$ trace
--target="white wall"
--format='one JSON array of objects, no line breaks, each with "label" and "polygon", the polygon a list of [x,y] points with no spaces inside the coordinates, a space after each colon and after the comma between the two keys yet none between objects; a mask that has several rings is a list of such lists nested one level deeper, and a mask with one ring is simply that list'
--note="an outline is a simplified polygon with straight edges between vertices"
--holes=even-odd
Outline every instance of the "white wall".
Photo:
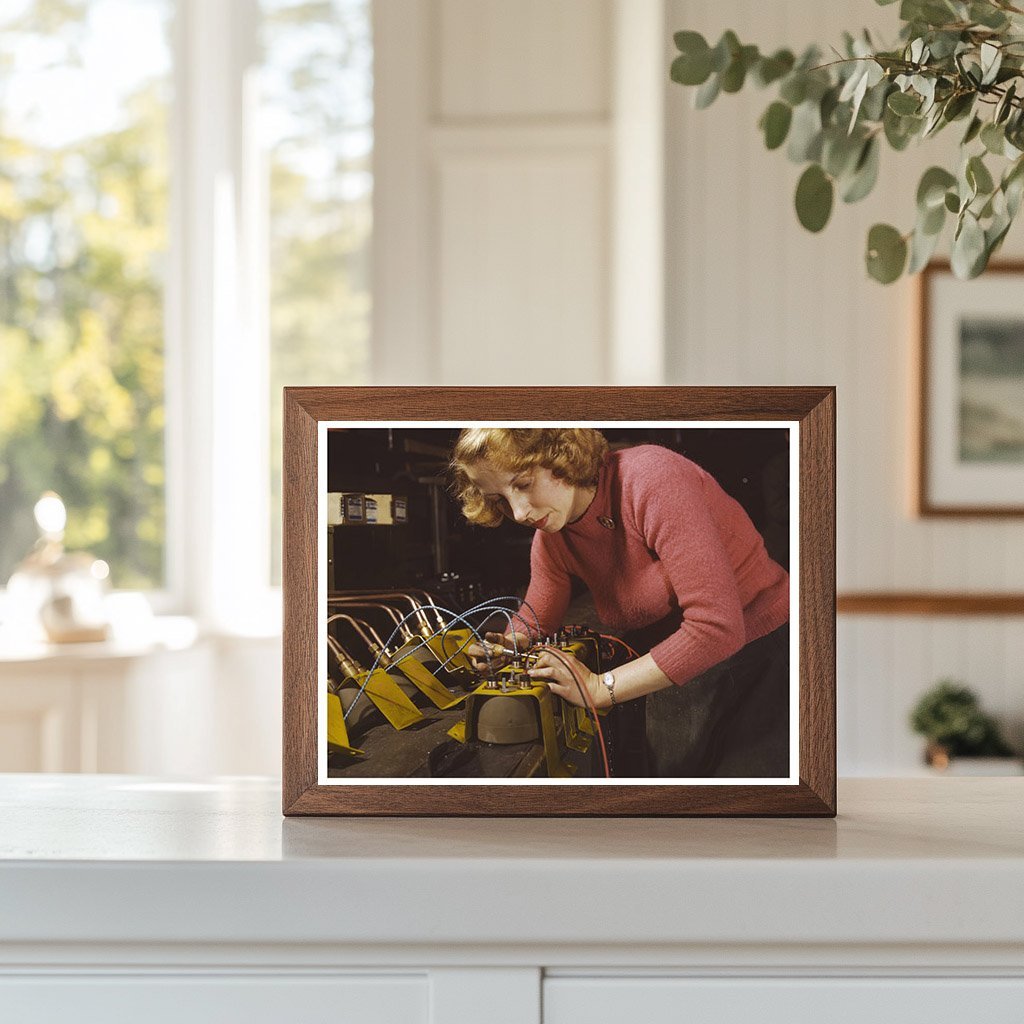
[{"label": "white wall", "polygon": [[[491,0],[377,0],[393,61],[400,51],[408,77],[396,94],[383,67],[378,85],[377,380],[382,383],[536,383],[837,384],[839,391],[839,590],[1024,591],[1024,525],[1017,521],[920,521],[910,513],[914,282],[884,288],[868,280],[862,265],[866,232],[878,220],[910,227],[918,175],[955,145],[955,131],[902,154],[883,152],[881,184],[867,201],[837,208],[821,236],[808,235],[795,220],[791,197],[801,168],[764,149],[755,123],[771,96],[755,89],[719,98],[709,111],[692,110],[692,92],[668,82],[672,30],[694,27],[714,41],[726,27],[764,48],[838,42],[843,28],[872,27],[879,39],[895,39],[896,13],[866,0],[779,0],[772,4],[732,0],[550,0],[527,3]],[[1018,618],[941,619],[843,616],[839,622],[839,760],[842,773],[892,774],[915,770],[921,745],[906,726],[907,712],[922,691],[944,675],[962,678],[1008,721],[1017,739],[1024,733],[1024,694],[1017,668],[1024,658],[1024,623]],[[664,160],[651,160],[644,115],[665,125],[655,141]],[[631,345],[652,374],[628,377]],[[651,67],[661,76],[660,97],[643,90]],[[657,223],[630,236],[628,225],[652,212]],[[1021,253],[1021,231],[1015,228],[1004,251]],[[629,195],[650,199],[638,212],[625,206]]]},{"label": "white wall", "polygon": [[[628,365],[635,381],[658,382],[662,339],[660,194],[650,189],[623,188],[639,166],[648,179],[661,173],[661,121],[663,89],[658,66],[663,34],[662,0],[378,0],[375,10],[376,77],[374,377],[378,383],[523,384],[607,382],[613,366]],[[615,246],[626,235],[632,239],[629,264],[617,264]],[[628,286],[638,267],[648,266],[646,290]],[[617,44],[628,35],[634,60],[622,59]],[[628,360],[621,358],[625,340],[642,345]]]},{"label": "white wall", "polygon": [[[765,47],[838,39],[842,27],[895,24],[895,11],[866,0],[716,0],[377,0],[376,186],[374,368],[376,383],[537,383],[836,384],[839,389],[839,584],[841,590],[1024,591],[1024,522],[916,521],[909,510],[913,285],[907,281],[885,289],[867,280],[862,265],[865,231],[877,219],[908,226],[918,175],[947,143],[942,137],[918,152],[883,155],[882,185],[864,203],[837,209],[825,233],[810,236],[796,223],[791,197],[800,169],[763,148],[755,124],[769,97],[755,90],[719,98],[707,112],[691,109],[692,91],[668,83],[672,30],[689,27],[715,38],[727,27]],[[962,678],[1024,735],[1024,621],[1018,618],[960,619],[842,617],[839,623],[839,764],[843,774],[897,774],[915,769],[920,745],[905,726],[907,711],[922,691],[943,675]],[[143,701],[138,708],[159,718],[138,755],[175,772],[273,773],[279,763],[279,642],[226,642],[203,649],[206,668],[169,683],[170,711]],[[1023,254],[1019,225],[1006,246],[1007,255]]]},{"label": "white wall", "polygon": [[[737,96],[722,96],[705,112],[692,109],[692,89],[667,86],[667,371],[669,384],[835,384],[838,389],[838,584],[841,591],[1024,591],[1024,521],[922,521],[910,513],[914,283],[907,279],[885,289],[868,279],[863,269],[864,240],[870,224],[885,220],[910,230],[918,178],[927,165],[944,159],[959,130],[900,154],[885,150],[877,192],[853,207],[838,203],[830,225],[817,237],[804,232],[794,217],[792,196],[801,168],[764,149],[756,122],[773,95],[750,87]],[[922,618],[841,616],[839,622],[839,716],[840,772],[847,774],[899,773],[915,766],[921,745],[905,725],[908,711],[922,691],[943,675],[961,678],[976,689],[990,709],[1007,717],[1018,740],[1024,730],[1024,622],[1019,618]],[[669,0],[667,28],[700,30],[714,43],[725,27],[764,49],[839,41],[842,29],[883,26],[875,39],[895,39],[896,7],[880,9],[868,0],[777,0],[772,5],[743,0]],[[1003,254],[1021,256],[1024,240],[1018,224],[1009,237]]]}]

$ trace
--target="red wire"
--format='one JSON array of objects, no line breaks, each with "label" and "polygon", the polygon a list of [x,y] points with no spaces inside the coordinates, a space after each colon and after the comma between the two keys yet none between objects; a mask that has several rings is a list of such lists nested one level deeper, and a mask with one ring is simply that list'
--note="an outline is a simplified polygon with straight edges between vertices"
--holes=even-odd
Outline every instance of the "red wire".
[{"label": "red wire", "polygon": [[629,654],[635,659],[641,657],[630,645],[620,638],[615,636],[604,634],[598,634],[601,638],[612,641],[624,647]]},{"label": "red wire", "polygon": [[596,728],[605,769],[605,778],[611,778],[610,769],[605,742],[596,707],[587,689],[583,684],[574,667],[563,655],[558,649],[544,644],[542,649],[551,653],[568,668],[580,693],[587,705]]}]

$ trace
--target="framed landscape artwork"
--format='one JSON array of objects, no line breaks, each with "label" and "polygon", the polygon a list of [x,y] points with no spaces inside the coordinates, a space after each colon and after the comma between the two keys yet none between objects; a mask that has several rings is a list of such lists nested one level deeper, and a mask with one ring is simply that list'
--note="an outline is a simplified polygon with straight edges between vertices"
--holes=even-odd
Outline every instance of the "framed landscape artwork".
[{"label": "framed landscape artwork", "polygon": [[946,263],[934,263],[921,274],[919,312],[919,402],[917,460],[917,510],[921,516],[999,516],[1024,515],[1024,264],[991,264],[982,277],[967,281],[957,280]]},{"label": "framed landscape artwork", "polygon": [[834,391],[825,388],[291,388],[285,391],[284,602],[284,812],[288,814],[403,815],[831,815],[835,814]]}]

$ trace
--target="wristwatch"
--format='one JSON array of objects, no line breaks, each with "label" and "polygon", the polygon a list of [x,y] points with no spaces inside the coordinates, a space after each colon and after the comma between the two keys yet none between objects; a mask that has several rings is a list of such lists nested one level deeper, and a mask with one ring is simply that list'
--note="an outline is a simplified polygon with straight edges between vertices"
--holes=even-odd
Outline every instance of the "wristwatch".
[{"label": "wristwatch", "polygon": [[607,689],[610,697],[611,707],[616,707],[615,686],[615,678],[613,673],[609,671],[601,675],[601,680]]}]

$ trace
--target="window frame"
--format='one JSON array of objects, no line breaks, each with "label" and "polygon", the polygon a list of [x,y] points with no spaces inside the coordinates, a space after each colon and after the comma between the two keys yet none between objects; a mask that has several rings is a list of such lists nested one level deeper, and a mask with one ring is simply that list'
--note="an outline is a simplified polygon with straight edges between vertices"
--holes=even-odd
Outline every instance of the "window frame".
[{"label": "window frame", "polygon": [[165,314],[167,414],[167,591],[152,595],[154,610],[192,614],[205,630],[236,635],[269,635],[280,631],[280,588],[272,587],[267,557],[270,523],[269,493],[268,314],[265,160],[258,145],[260,9],[257,0],[178,0],[175,9],[170,248]]}]

